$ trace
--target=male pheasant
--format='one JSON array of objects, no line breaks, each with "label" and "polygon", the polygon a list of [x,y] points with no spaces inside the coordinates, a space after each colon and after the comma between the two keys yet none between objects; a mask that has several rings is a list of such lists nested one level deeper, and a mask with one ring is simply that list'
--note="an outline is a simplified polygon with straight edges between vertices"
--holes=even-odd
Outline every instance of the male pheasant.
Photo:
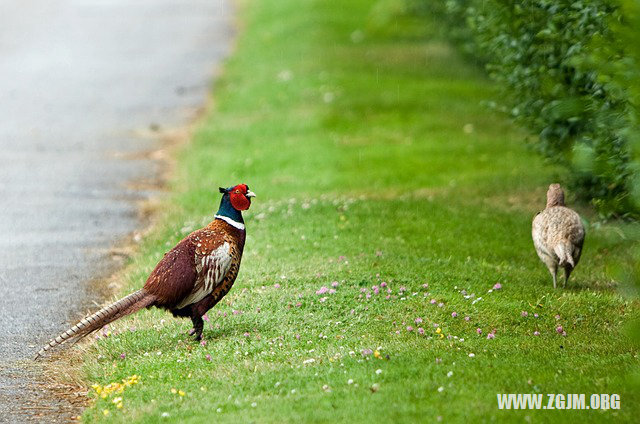
[{"label": "male pheasant", "polygon": [[190,317],[194,325],[190,333],[200,340],[202,336],[203,324],[202,316],[229,292],[237,276],[242,256],[246,233],[241,211],[248,209],[255,194],[244,183],[228,188],[219,188],[223,194],[219,209],[213,221],[205,227],[193,232],[181,241],[163,257],[149,276],[143,288],[83,319],[77,324],[51,341],[37,353],[36,359],[51,348],[70,339],[79,339],[118,319],[138,311],[153,306],[169,310],[175,317]]},{"label": "male pheasant", "polygon": [[534,217],[532,225],[532,236],[537,255],[547,267],[552,276],[554,290],[556,287],[558,266],[563,267],[565,278],[563,286],[567,283],[571,273],[577,265],[580,258],[585,235],[585,230],[579,215],[574,211],[566,207],[564,201],[564,192],[559,184],[551,184],[548,189],[546,208]]}]

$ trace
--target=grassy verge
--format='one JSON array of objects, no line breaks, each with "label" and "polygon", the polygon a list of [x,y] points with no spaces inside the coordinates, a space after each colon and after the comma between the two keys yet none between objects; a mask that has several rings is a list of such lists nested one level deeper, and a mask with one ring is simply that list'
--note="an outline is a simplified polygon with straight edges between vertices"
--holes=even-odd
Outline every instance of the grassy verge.
[{"label": "grassy verge", "polygon": [[[521,134],[479,104],[492,96],[494,87],[424,24],[395,16],[383,6],[390,3],[273,0],[246,2],[242,9],[246,27],[216,89],[217,107],[203,122],[191,145],[181,153],[173,185],[176,194],[166,203],[161,224],[144,242],[127,275],[128,290],[137,289],[164,252],[191,231],[208,222],[218,205],[217,186],[245,182],[259,195],[247,216],[248,238],[242,268],[234,289],[209,315],[203,346],[189,340],[190,323],[153,309],[115,325],[86,355],[86,379],[100,387],[138,374],[139,380],[96,400],[83,416],[84,421],[145,422],[301,422],[448,421],[507,421],[531,417],[545,421],[628,419],[637,415],[639,396],[624,387],[630,368],[638,365],[637,353],[622,332],[626,321],[638,315],[638,305],[617,295],[605,266],[623,257],[629,248],[614,227],[589,228],[586,248],[570,288],[553,291],[548,273],[535,255],[530,238],[530,217],[543,206],[549,170],[522,146]],[[497,411],[496,393],[620,393],[623,407],[618,411]],[[567,332],[566,338],[556,332],[559,325]]]}]

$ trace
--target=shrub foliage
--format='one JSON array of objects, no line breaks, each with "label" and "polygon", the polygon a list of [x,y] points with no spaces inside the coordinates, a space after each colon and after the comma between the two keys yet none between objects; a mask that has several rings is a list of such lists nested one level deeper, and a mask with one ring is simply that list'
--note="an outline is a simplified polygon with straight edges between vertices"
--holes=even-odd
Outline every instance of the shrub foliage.
[{"label": "shrub foliage", "polygon": [[637,170],[634,164],[630,140],[634,124],[634,106],[623,76],[633,69],[637,70],[638,63],[625,50],[630,47],[621,30],[625,25],[624,10],[616,0],[523,0],[516,2],[505,0],[447,0],[445,11],[451,35],[464,46],[465,50],[484,62],[491,77],[499,82],[505,94],[495,106],[507,112],[518,122],[534,134],[531,143],[546,158],[562,166],[566,173],[563,178],[581,198],[590,200],[603,216],[637,216],[638,208],[631,195]]}]

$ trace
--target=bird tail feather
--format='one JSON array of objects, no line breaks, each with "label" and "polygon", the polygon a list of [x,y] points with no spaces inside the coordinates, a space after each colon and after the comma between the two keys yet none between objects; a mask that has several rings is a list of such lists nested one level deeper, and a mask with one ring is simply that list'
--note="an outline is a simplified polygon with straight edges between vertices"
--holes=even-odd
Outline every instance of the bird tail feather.
[{"label": "bird tail feather", "polygon": [[554,251],[557,256],[559,260],[559,265],[562,266],[569,264],[572,268],[575,267],[573,256],[573,245],[568,241],[566,240],[560,243],[559,243],[554,246]]},{"label": "bird tail feather", "polygon": [[155,300],[154,296],[141,289],[103,308],[95,313],[84,318],[75,325],[52,340],[39,351],[35,357],[34,360],[39,358],[47,351],[53,347],[62,344],[70,339],[74,339],[78,340],[114,321],[118,319],[136,312],[153,304]]}]

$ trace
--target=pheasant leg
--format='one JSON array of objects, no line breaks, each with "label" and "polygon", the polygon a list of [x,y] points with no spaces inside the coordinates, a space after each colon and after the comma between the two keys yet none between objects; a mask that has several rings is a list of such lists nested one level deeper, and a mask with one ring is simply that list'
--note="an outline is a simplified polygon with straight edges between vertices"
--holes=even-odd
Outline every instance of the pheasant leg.
[{"label": "pheasant leg", "polygon": [[195,335],[195,339],[196,341],[200,341],[202,339],[202,335],[204,324],[202,317],[198,315],[195,315],[191,317],[193,324],[193,328],[191,332],[190,330],[190,335],[196,334]]},{"label": "pheasant leg", "polygon": [[572,271],[572,268],[568,267],[565,267],[564,270],[564,275],[565,277],[563,287],[566,287],[567,284]]}]

